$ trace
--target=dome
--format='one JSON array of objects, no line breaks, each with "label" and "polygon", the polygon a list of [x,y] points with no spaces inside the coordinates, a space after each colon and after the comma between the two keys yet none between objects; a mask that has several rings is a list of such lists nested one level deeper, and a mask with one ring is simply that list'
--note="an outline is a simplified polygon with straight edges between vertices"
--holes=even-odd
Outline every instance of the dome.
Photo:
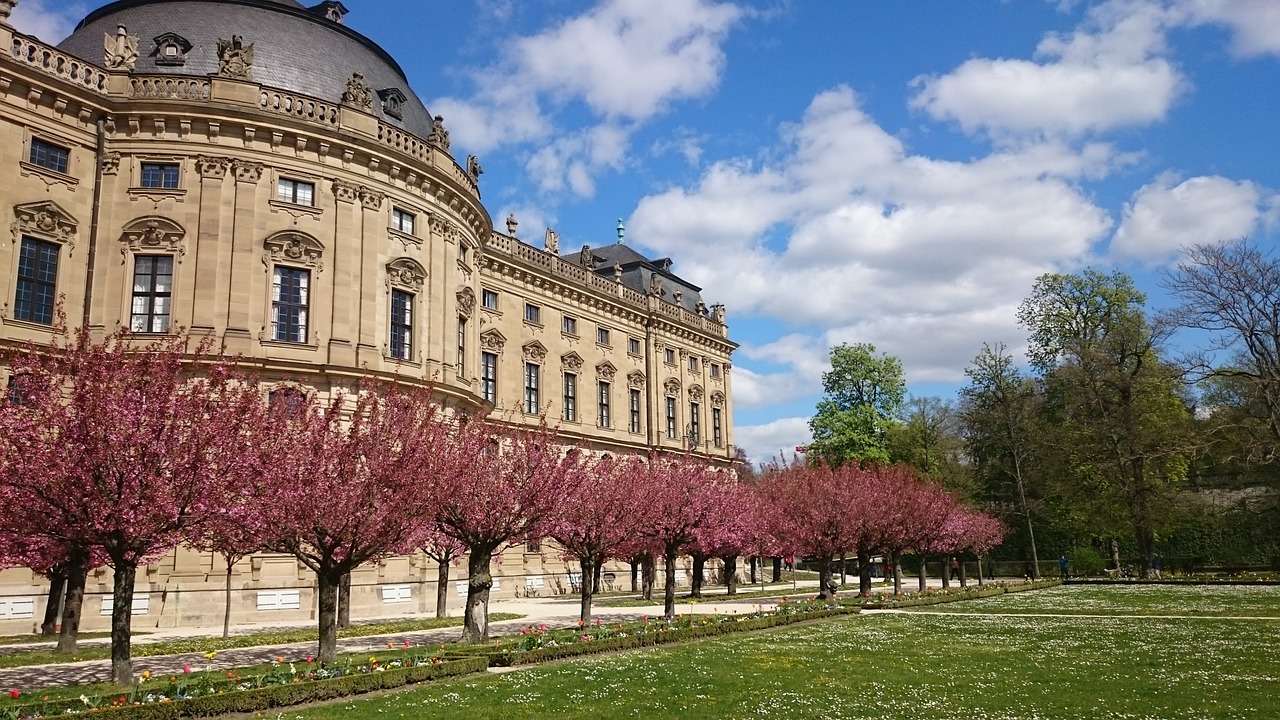
[{"label": "dome", "polygon": [[[380,96],[390,95],[400,99],[400,119],[384,111],[383,103],[375,99],[372,111],[383,121],[425,139],[432,131],[431,115],[410,87],[400,65],[376,43],[327,16],[333,12],[340,18],[346,8],[332,0],[307,8],[296,0],[117,0],[89,14],[58,48],[96,64],[102,64],[104,35],[114,35],[119,24],[141,39],[134,73],[198,76],[218,74],[218,41],[240,36],[245,46],[253,45],[252,80],[263,85],[306,95],[338,104],[354,71],[362,73],[367,84]],[[180,63],[160,57],[158,50],[165,38],[177,41],[186,51]]]}]

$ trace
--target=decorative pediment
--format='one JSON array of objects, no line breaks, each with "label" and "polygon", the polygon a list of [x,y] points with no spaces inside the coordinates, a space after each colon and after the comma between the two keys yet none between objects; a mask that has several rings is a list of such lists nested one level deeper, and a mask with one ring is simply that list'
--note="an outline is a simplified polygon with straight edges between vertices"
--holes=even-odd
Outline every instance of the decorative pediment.
[{"label": "decorative pediment", "polygon": [[410,258],[399,258],[387,264],[386,268],[388,286],[402,287],[419,293],[424,286],[427,275],[426,271],[420,263]]},{"label": "decorative pediment", "polygon": [[171,219],[160,216],[143,216],[128,223],[123,227],[121,252],[126,260],[131,252],[152,252],[156,251],[176,254],[179,263],[185,252],[185,229]]},{"label": "decorative pediment", "polygon": [[632,388],[643,388],[645,384],[646,378],[643,372],[637,370],[628,374],[627,378],[629,387]]},{"label": "decorative pediment", "polygon": [[272,264],[280,262],[298,264],[322,271],[324,247],[320,241],[304,233],[290,230],[273,234],[264,241],[264,252],[263,262],[269,269]]},{"label": "decorative pediment", "polygon": [[490,329],[480,334],[480,344],[482,349],[488,351],[497,353],[501,351],[505,344],[506,340],[505,336],[496,329]]},{"label": "decorative pediment", "polygon": [[456,298],[459,314],[463,317],[469,319],[473,314],[476,302],[475,294],[472,288],[468,286],[460,289],[456,294]]},{"label": "decorative pediment", "polygon": [[715,391],[710,395],[712,406],[719,408],[724,406],[726,398],[725,394],[719,391]]},{"label": "decorative pediment", "polygon": [[699,385],[694,385],[689,388],[689,394],[692,401],[697,402],[701,402],[704,396],[704,389]]},{"label": "decorative pediment", "polygon": [[580,371],[584,364],[583,358],[575,352],[570,352],[561,356],[561,362],[564,370],[575,372]]},{"label": "decorative pediment", "polygon": [[680,382],[675,378],[668,378],[664,383],[664,389],[667,395],[678,395],[680,391]]},{"label": "decorative pediment", "polygon": [[527,343],[522,347],[523,356],[526,361],[540,363],[546,358],[547,352],[547,348],[539,342],[535,340]]},{"label": "decorative pediment", "polygon": [[19,242],[22,235],[30,235],[62,243],[70,248],[74,248],[78,221],[54,201],[40,201],[38,202],[19,204],[14,207],[14,220],[11,225],[14,242]]},{"label": "decorative pediment", "polygon": [[617,368],[611,363],[606,361],[596,365],[596,371],[599,378],[605,381],[612,381],[616,374]]}]

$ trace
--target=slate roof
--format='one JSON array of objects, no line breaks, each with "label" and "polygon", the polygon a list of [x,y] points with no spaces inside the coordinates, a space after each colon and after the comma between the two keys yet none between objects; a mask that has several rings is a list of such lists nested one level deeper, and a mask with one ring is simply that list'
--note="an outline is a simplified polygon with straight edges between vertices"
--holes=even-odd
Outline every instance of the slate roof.
[{"label": "slate roof", "polygon": [[[375,91],[396,88],[407,98],[402,107],[403,121],[384,114],[376,96],[373,111],[385,122],[425,139],[433,128],[430,114],[411,88],[399,64],[377,44],[344,25],[329,20],[295,0],[117,0],[90,13],[58,48],[95,64],[103,64],[103,35],[115,35],[117,25],[124,24],[129,33],[141,37],[135,73],[204,76],[218,72],[217,41],[241,34],[244,43],[254,45],[253,81],[338,104],[353,72],[363,72],[366,81]],[[183,66],[157,65],[155,38],[172,31],[193,45]]]},{"label": "slate roof", "polygon": [[[680,305],[691,312],[698,312],[698,304],[702,302],[701,288],[688,282],[671,272],[671,258],[648,259],[626,244],[618,243],[589,249],[595,261],[595,273],[612,279],[614,275],[614,265],[622,267],[622,281],[625,286],[643,294],[649,294],[653,275],[657,275],[660,279],[664,299],[674,303],[677,289],[681,294]],[[581,263],[581,250],[561,255],[564,260],[577,264]]]}]

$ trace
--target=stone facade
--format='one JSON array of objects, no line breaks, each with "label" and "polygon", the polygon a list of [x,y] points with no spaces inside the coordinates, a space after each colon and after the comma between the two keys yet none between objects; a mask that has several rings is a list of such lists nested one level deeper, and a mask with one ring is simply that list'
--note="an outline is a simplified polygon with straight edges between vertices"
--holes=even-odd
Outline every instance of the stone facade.
[{"label": "stone facade", "polygon": [[[599,267],[558,256],[555,240],[540,249],[516,239],[515,218],[501,234],[480,199],[478,162],[456,163],[441,119],[429,117],[408,88],[384,87],[400,70],[393,66],[338,68],[347,80],[322,97],[254,81],[270,74],[270,37],[241,38],[246,27],[220,27],[217,44],[204,47],[169,27],[126,28],[106,7],[85,21],[104,55],[84,58],[14,31],[0,14],[0,97],[0,206],[11,230],[0,239],[0,346],[49,340],[48,297],[60,297],[71,327],[87,322],[99,334],[122,323],[142,332],[181,328],[219,340],[258,367],[267,392],[284,385],[303,386],[325,397],[367,375],[433,384],[445,405],[498,413],[514,422],[536,422],[544,412],[567,439],[611,454],[688,449],[723,463],[733,460],[730,352],[723,311],[690,302],[698,290],[671,274],[669,260]],[[139,627],[220,624],[224,570],[215,558],[182,549],[139,573]],[[235,619],[240,622],[313,616],[312,576],[289,556],[261,556],[244,560],[233,569]],[[435,565],[421,557],[394,558],[354,574],[353,615],[363,617],[433,609]],[[572,575],[554,552],[515,550],[507,552],[496,597],[569,591]],[[0,633],[28,631],[42,617],[42,580],[22,568],[0,572]],[[307,32],[330,32],[375,59],[386,54],[332,18],[278,0],[244,0],[236,6],[306,24]],[[111,588],[109,568],[90,577],[84,627],[105,627],[93,603]],[[660,276],[655,293],[637,289],[635,278]],[[115,3],[138,14],[148,3]]]}]

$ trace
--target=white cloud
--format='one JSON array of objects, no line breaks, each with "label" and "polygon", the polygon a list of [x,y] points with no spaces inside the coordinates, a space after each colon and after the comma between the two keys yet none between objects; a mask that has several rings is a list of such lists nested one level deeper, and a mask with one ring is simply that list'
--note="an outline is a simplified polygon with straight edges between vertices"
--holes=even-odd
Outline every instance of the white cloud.
[{"label": "white cloud", "polygon": [[987,131],[996,139],[1062,134],[1074,136],[1126,126],[1143,125],[1163,119],[1171,105],[1185,89],[1186,81],[1166,57],[1165,34],[1171,18],[1161,4],[1136,0],[1115,0],[1093,8],[1085,25],[1070,34],[1048,34],[1037,47],[1036,60],[975,58],[942,76],[921,76],[913,82],[918,91],[910,104],[936,119],[957,122],[967,132]]},{"label": "white cloud", "polygon": [[781,453],[790,458],[797,446],[806,445],[812,440],[806,416],[778,419],[762,425],[744,425],[734,427],[734,444],[745,451],[749,459],[755,463],[767,462]]},{"label": "white cloud", "polygon": [[[1177,253],[1179,248],[1196,243],[1213,243],[1235,239],[1249,234],[1264,218],[1263,197],[1259,188],[1252,182],[1238,182],[1219,176],[1194,177],[1180,182],[1171,174],[1166,174],[1138,190],[1125,208],[1122,222],[1111,243],[1111,253],[1120,257],[1160,262]],[[1273,196],[1267,200],[1275,204],[1277,197]]]},{"label": "white cloud", "polygon": [[1232,32],[1232,50],[1241,56],[1271,54],[1280,54],[1280,4],[1274,0],[1177,0],[1174,4],[1175,10],[1184,14],[1185,21],[1189,24],[1218,24],[1227,26]]},{"label": "white cloud", "polygon": [[69,36],[76,24],[88,11],[82,3],[65,4],[62,0],[22,0],[14,9],[10,18],[11,24],[21,32],[39,37],[43,41],[55,44]]}]

